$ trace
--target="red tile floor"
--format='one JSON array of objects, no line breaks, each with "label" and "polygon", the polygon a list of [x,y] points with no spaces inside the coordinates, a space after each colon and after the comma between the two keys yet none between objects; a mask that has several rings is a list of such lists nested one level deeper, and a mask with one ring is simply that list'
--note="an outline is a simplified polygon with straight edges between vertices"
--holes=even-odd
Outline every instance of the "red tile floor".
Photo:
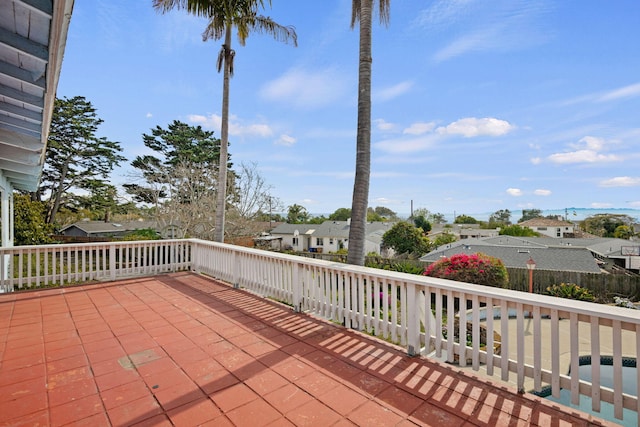
[{"label": "red tile floor", "polygon": [[609,425],[588,415],[532,396],[516,394],[515,389],[473,376],[454,367],[420,358],[408,358],[403,350],[354,331],[294,312],[289,308],[189,272],[106,283],[0,295],[0,426],[252,426],[400,426],[421,425],[444,426],[576,426]]}]

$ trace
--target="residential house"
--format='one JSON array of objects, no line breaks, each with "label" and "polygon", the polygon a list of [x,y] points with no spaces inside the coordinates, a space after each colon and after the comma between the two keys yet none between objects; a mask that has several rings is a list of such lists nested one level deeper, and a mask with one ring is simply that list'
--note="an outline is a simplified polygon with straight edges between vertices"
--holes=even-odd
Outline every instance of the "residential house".
[{"label": "residential house", "polygon": [[162,227],[155,221],[148,221],[138,220],[136,221],[115,222],[93,221],[80,221],[64,227],[60,230],[61,235],[72,238],[77,237],[83,239],[105,240],[111,238],[120,238],[136,230],[153,229],[163,238],[180,238],[184,237],[180,228],[172,225]]},{"label": "residential house", "polygon": [[[321,224],[280,224],[272,231],[271,236],[275,237],[272,247],[276,249],[289,249],[297,251],[322,252],[335,252],[341,249],[348,249],[348,240],[350,225],[350,221],[326,221]],[[382,235],[392,227],[394,223],[382,222],[372,222],[366,224],[365,253],[375,253],[379,254],[383,251],[382,244]]]},{"label": "residential house", "polygon": [[500,236],[492,238],[476,239],[468,239],[444,245],[420,258],[424,262],[429,264],[437,261],[443,257],[449,257],[462,253],[471,254],[480,253],[500,259],[507,268],[526,268],[526,263],[530,258],[534,259],[538,269],[542,270],[565,271],[592,273],[601,273],[602,271],[596,259],[590,250],[585,247],[575,246],[550,246],[542,242],[537,242],[532,239],[508,236]]},{"label": "residential house", "polygon": [[575,236],[575,231],[576,225],[569,222],[556,219],[544,218],[535,218],[518,223],[520,226],[529,228],[534,231],[545,236],[554,238],[573,237]]}]

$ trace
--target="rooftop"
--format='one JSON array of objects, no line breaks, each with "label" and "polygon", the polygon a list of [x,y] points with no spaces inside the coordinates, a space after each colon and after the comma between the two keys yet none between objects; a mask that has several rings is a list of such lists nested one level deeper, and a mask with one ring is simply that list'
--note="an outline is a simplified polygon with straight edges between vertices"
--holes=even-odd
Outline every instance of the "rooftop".
[{"label": "rooftop", "polygon": [[404,349],[318,318],[292,311],[289,307],[194,273],[184,272],[103,283],[0,295],[0,425],[135,425],[306,425],[367,425],[401,426],[416,425],[464,426],[475,425],[580,425],[612,425],[589,415],[528,394],[518,394],[513,387],[476,376],[457,367],[424,358],[407,356]]}]

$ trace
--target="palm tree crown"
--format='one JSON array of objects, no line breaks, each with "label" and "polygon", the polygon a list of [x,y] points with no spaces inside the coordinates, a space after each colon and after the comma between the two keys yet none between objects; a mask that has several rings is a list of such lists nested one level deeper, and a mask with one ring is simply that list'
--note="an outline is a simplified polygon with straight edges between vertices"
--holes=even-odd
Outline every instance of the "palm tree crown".
[{"label": "palm tree crown", "polygon": [[[269,18],[258,14],[259,10],[264,8],[264,0],[154,0],[153,5],[155,9],[164,13],[173,9],[184,9],[190,14],[206,17],[209,21],[207,26],[203,33],[203,40],[218,40],[224,38],[224,42],[218,55],[217,64],[218,72],[223,71],[223,89],[220,158],[218,175],[214,240],[218,242],[224,242],[224,228],[227,187],[227,163],[224,159],[228,158],[229,87],[230,83],[230,78],[233,74],[233,65],[235,52],[231,47],[232,28],[236,27],[239,43],[244,46],[247,38],[252,31],[269,34],[279,41],[291,42],[297,47],[297,36],[293,26],[282,26]],[[267,0],[270,7],[272,0]]]}]

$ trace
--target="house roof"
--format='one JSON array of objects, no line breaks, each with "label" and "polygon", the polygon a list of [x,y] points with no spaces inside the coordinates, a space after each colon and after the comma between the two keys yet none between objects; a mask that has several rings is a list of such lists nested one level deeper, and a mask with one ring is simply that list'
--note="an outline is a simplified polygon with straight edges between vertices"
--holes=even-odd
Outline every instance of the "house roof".
[{"label": "house roof", "polygon": [[555,219],[547,218],[535,218],[518,223],[518,225],[525,227],[573,227],[575,224],[568,222]]},{"label": "house roof", "polygon": [[[300,235],[306,234],[324,238],[325,237],[343,239],[347,239],[349,235],[350,225],[349,221],[333,221],[329,220],[319,224],[281,224],[271,231],[273,235],[292,235],[297,230]],[[370,222],[366,224],[366,233],[368,240],[370,235],[377,239],[376,235],[381,235],[392,227],[394,223],[386,222]]]},{"label": "house roof", "polygon": [[459,253],[473,254],[478,252],[501,259],[504,265],[511,268],[526,268],[526,263],[529,258],[533,258],[537,265],[536,269],[544,270],[601,273],[600,269],[590,250],[585,247],[554,247],[535,242],[530,242],[526,239],[507,236],[501,236],[487,239],[468,239],[445,245],[419,259],[425,262],[434,262],[443,257],[449,257]]},{"label": "house roof", "polygon": [[294,235],[297,231],[299,235],[308,234],[313,234],[313,232],[320,224],[297,224],[281,223],[274,228],[271,232],[271,234]]},{"label": "house roof", "polygon": [[63,232],[73,227],[77,228],[88,234],[121,232],[126,232],[149,228],[156,229],[157,225],[156,221],[139,221],[117,222],[91,221],[80,221],[73,224],[65,226],[60,230]]},{"label": "house roof", "polygon": [[66,41],[74,0],[35,1],[31,0],[3,0],[0,9],[0,181],[5,180],[12,188],[34,192],[38,186],[44,163],[47,140]]}]

